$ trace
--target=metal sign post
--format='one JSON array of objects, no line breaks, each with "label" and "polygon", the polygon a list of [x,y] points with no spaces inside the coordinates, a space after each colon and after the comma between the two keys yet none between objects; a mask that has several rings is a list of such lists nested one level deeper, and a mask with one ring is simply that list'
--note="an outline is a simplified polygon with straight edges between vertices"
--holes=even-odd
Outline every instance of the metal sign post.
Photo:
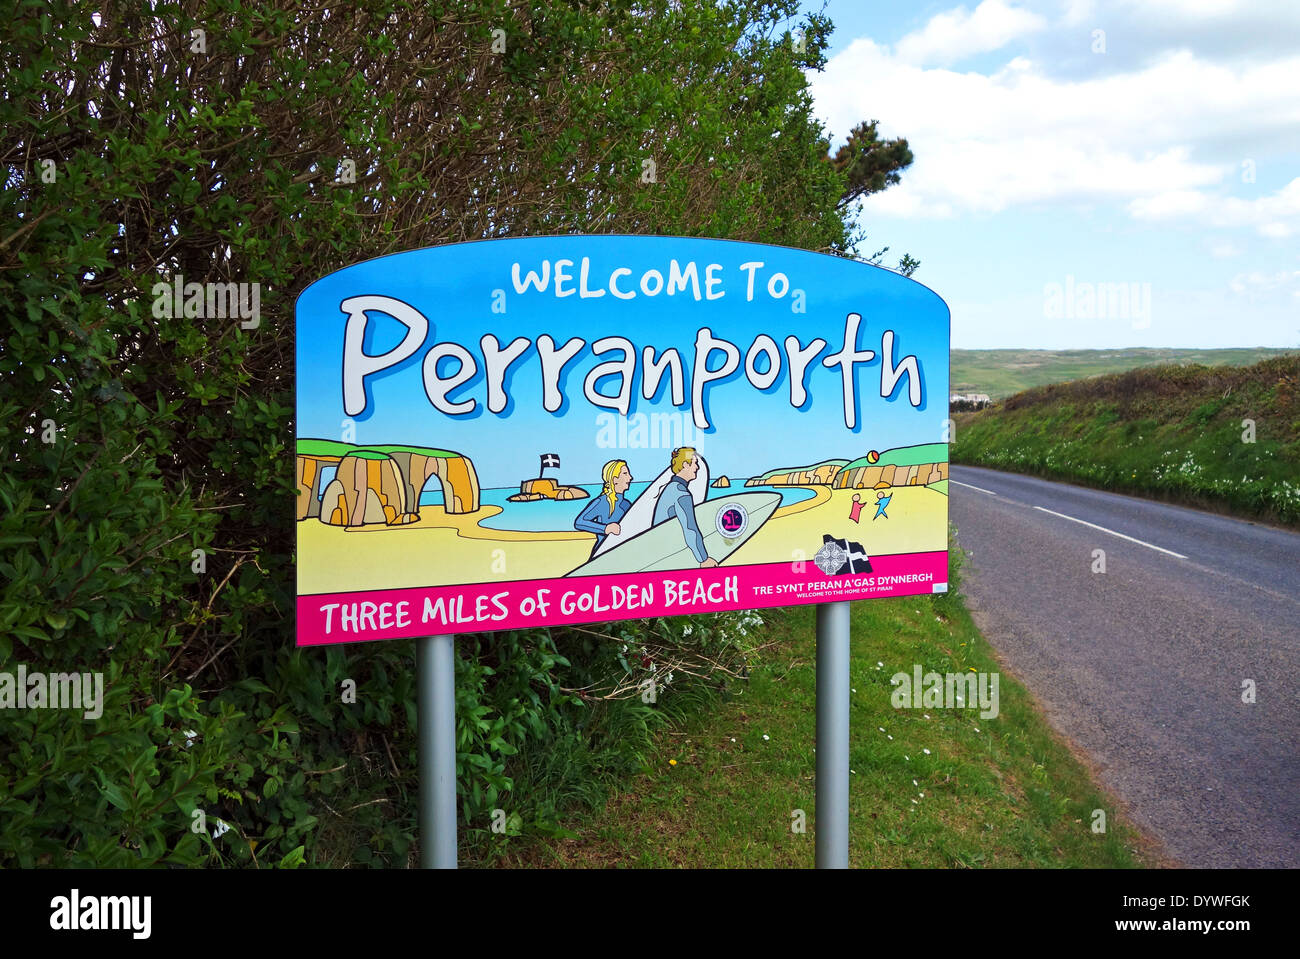
[{"label": "metal sign post", "polygon": [[817,606],[816,665],[816,774],[815,845],[816,867],[820,869],[848,868],[849,775],[850,607],[848,602],[835,602]]},{"label": "metal sign post", "polygon": [[457,868],[455,705],[453,634],[417,637],[419,792],[419,822],[421,868]]}]

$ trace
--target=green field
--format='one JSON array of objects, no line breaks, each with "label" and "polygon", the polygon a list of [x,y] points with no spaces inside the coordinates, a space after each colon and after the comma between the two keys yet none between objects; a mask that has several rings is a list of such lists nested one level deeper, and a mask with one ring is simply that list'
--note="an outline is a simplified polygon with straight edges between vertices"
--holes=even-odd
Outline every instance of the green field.
[{"label": "green field", "polygon": [[1032,387],[1110,373],[1119,373],[1136,367],[1170,363],[1243,366],[1300,349],[1170,349],[1137,348],[1101,350],[1032,350],[1028,349],[966,350],[952,349],[951,354],[952,393],[987,393],[992,399],[997,400]]},{"label": "green field", "polygon": [[976,413],[956,413],[952,462],[1004,469],[1141,495],[1158,497],[1290,525],[1300,525],[1300,354],[1290,354],[1249,366],[1162,366],[1030,389]]}]

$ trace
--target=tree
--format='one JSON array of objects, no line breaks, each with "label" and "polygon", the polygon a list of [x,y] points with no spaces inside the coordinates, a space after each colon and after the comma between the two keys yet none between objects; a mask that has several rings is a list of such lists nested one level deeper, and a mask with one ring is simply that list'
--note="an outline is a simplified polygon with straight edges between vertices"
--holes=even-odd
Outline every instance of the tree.
[{"label": "tree", "polygon": [[859,123],[852,129],[845,144],[838,148],[830,160],[831,166],[844,178],[845,186],[839,205],[842,209],[861,197],[885,190],[888,186],[899,184],[903,170],[910,166],[914,158],[906,139],[879,140],[876,120]]},{"label": "tree", "polygon": [[[859,168],[828,163],[803,70],[820,67],[829,20],[809,16],[802,52],[782,27],[798,13],[797,0],[569,0],[565,2],[389,0],[305,6],[295,0],[127,0],[93,9],[68,0],[24,5],[0,23],[0,63],[8,88],[0,103],[0,306],[7,325],[0,351],[0,545],[0,662],[106,673],[105,715],[93,725],[65,713],[0,711],[0,784],[0,865],[185,863],[276,858],[324,862],[315,812],[337,792],[367,819],[354,841],[370,855],[401,863],[411,824],[392,813],[415,768],[410,653],[404,646],[300,652],[293,648],[293,301],[307,283],[346,264],[396,251],[472,239],[556,232],[678,233],[838,250],[848,246],[847,196]],[[484,637],[461,649],[463,669],[481,681],[462,684],[462,793],[472,815],[510,788],[506,757],[569,720],[560,686],[585,687],[599,655],[581,647],[561,658],[564,634]],[[261,315],[255,328],[224,317],[165,315],[153,289],[174,283],[258,283]],[[232,824],[237,843],[190,829],[197,808]],[[354,679],[357,709],[338,709],[338,685]],[[329,842],[350,862],[349,835],[333,830]],[[344,766],[348,775],[310,778],[301,771]]]}]

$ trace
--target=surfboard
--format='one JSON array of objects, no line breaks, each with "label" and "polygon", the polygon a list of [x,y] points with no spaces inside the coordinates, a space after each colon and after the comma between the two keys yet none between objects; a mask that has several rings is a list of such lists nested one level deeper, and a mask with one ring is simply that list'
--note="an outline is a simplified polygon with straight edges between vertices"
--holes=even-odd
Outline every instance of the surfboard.
[{"label": "surfboard", "polygon": [[[669,519],[623,541],[619,546],[607,552],[603,552],[571,572],[568,576],[585,576],[679,569],[696,569],[700,565],[686,543],[679,520]],[[765,491],[738,494],[697,503],[696,518],[709,556],[722,563],[757,532],[781,504],[782,496],[778,493]],[[723,516],[735,529],[737,513],[743,514],[743,527],[735,536],[726,536],[719,528],[719,513],[730,512],[730,516]],[[740,511],[727,509],[739,505]]]},{"label": "surfboard", "polygon": [[[593,556],[598,557],[647,530],[652,526],[655,507],[661,492],[673,477],[672,469],[666,469],[634,501],[620,522],[620,534],[607,536]],[[707,462],[696,453],[699,468],[696,478],[687,485],[697,507],[706,501],[709,488],[709,473]]]}]

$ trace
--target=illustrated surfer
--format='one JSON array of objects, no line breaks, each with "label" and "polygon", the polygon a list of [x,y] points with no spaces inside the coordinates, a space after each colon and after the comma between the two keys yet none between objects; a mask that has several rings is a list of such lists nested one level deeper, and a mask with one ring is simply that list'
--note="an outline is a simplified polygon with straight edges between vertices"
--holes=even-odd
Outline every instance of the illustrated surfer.
[{"label": "illustrated surfer", "polygon": [[672,451],[670,463],[672,478],[662,491],[655,505],[652,524],[656,526],[661,523],[674,518],[680,523],[686,544],[702,568],[718,566],[718,560],[709,557],[696,517],[695,504],[688,484],[695,479],[698,472],[697,451],[690,447],[682,447]]},{"label": "illustrated surfer", "polygon": [[596,537],[590,557],[594,557],[607,536],[621,533],[620,521],[632,504],[624,495],[633,480],[625,460],[614,460],[606,463],[602,470],[603,494],[593,498],[575,519],[574,526],[576,530],[594,533]]},{"label": "illustrated surfer", "polygon": [[674,449],[666,468],[626,507],[620,494],[632,480],[623,462],[605,464],[605,495],[596,494],[599,506],[588,505],[575,523],[575,528],[593,533],[598,538],[590,558],[567,575],[583,577],[719,566],[736,553],[771,518],[781,504],[782,494],[772,491],[732,493],[717,499],[709,499],[709,463],[693,448]]}]

